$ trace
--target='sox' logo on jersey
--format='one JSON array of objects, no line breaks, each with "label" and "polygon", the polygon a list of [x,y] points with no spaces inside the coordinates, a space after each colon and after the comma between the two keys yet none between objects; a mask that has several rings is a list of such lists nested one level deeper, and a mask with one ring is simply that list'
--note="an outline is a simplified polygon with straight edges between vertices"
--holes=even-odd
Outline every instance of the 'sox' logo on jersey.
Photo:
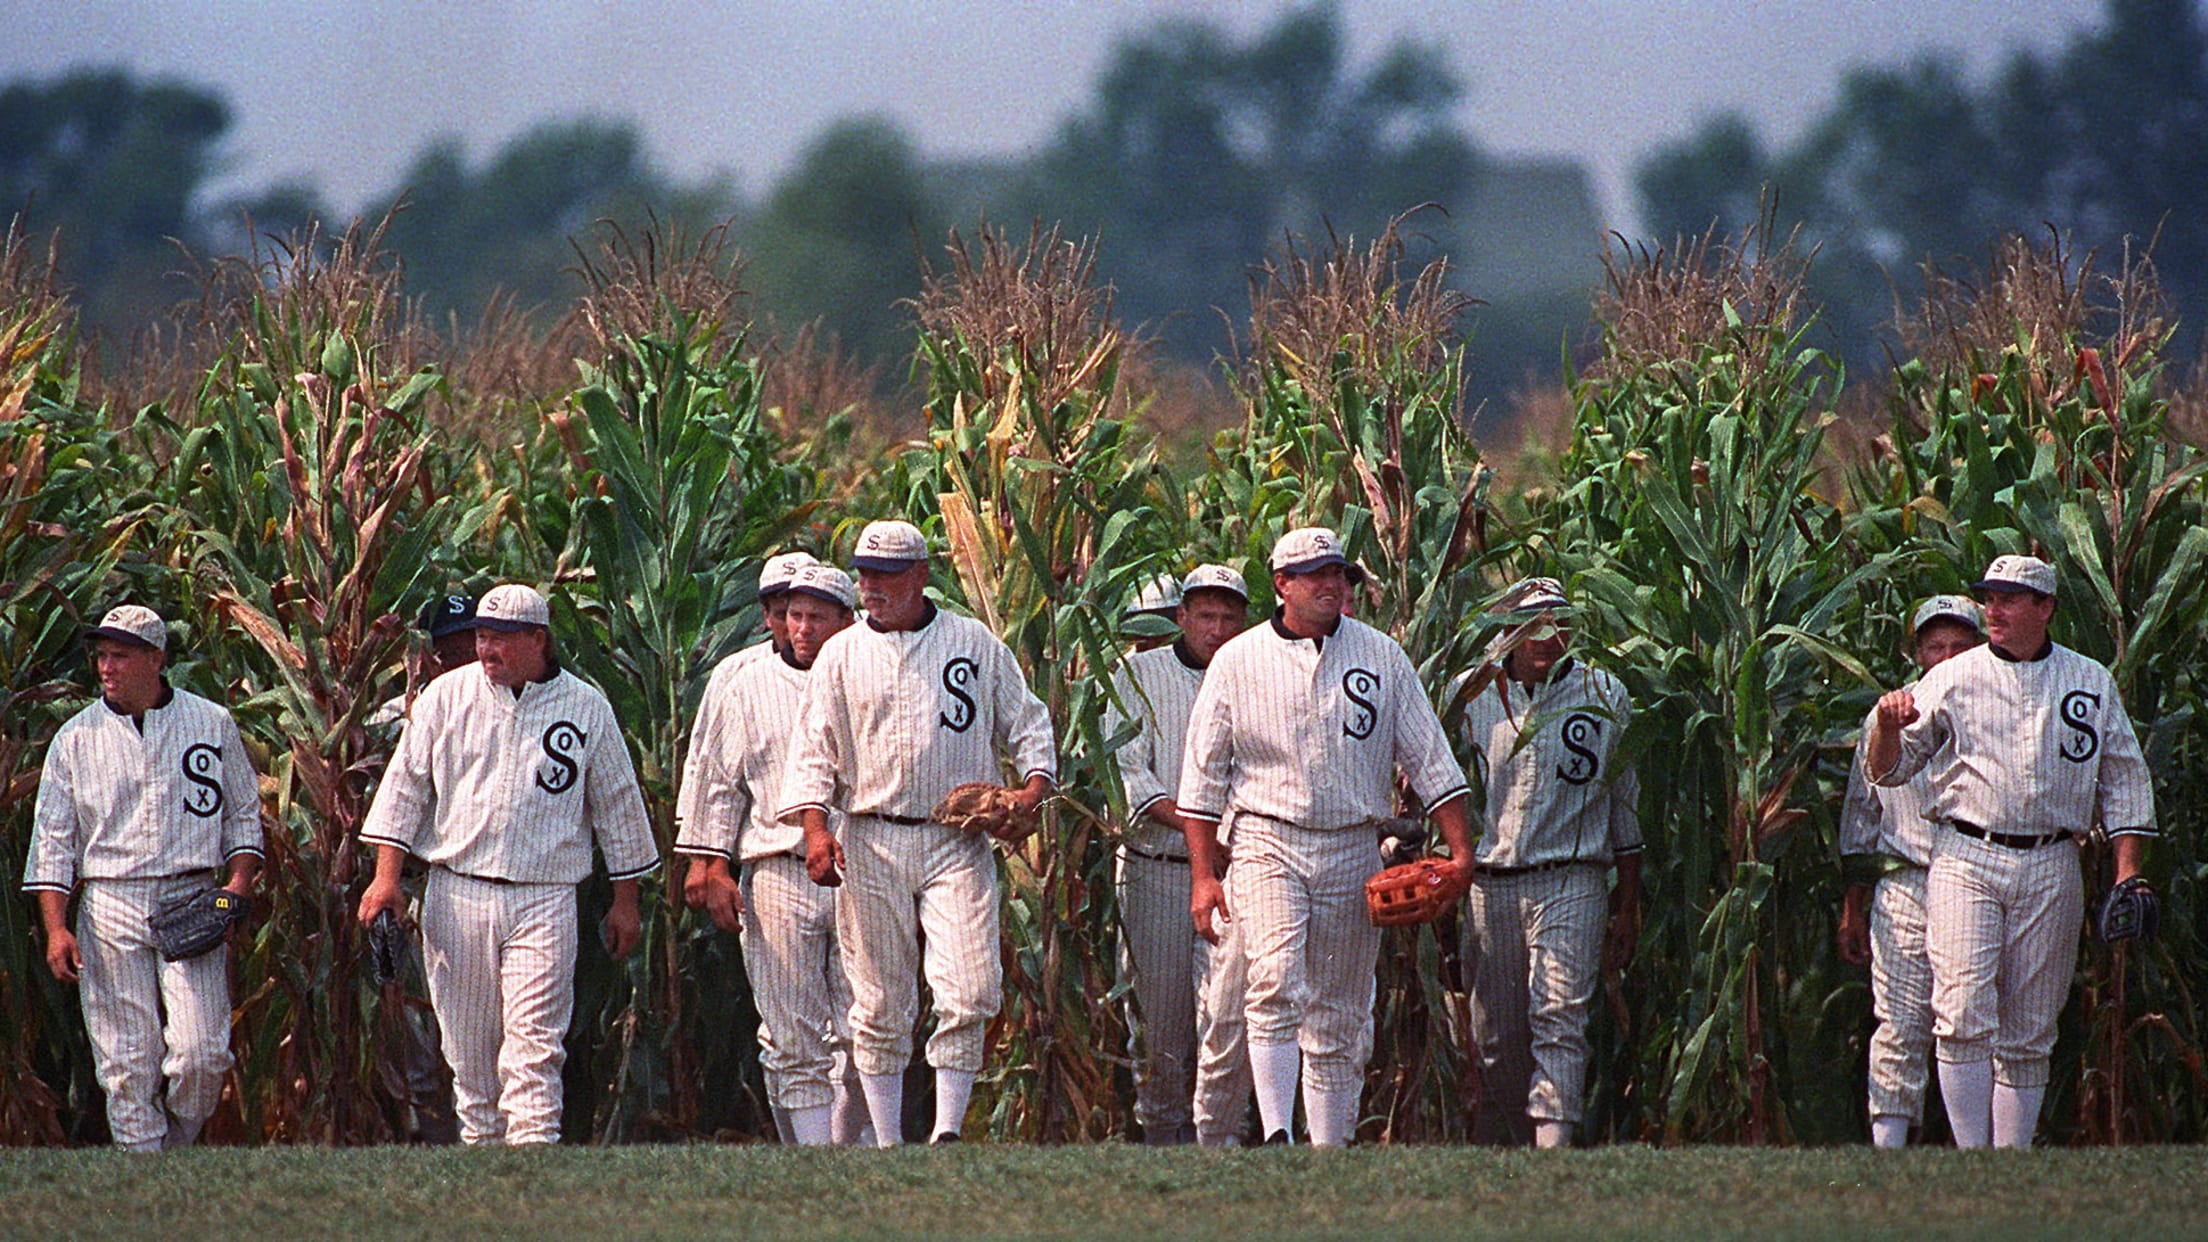
[{"label": "'sox' logo on jersey", "polygon": [[201,742],[186,748],[181,759],[182,776],[192,786],[183,792],[183,804],[186,811],[198,817],[207,818],[217,815],[223,809],[224,795],[219,779],[221,755],[219,748]]},{"label": "'sox' logo on jersey", "polygon": [[978,672],[978,665],[971,658],[959,657],[951,660],[945,665],[942,675],[943,689],[952,701],[945,713],[939,713],[938,721],[940,725],[955,732],[963,733],[972,727],[976,716],[976,703],[967,690]]},{"label": "'sox' logo on jersey", "polygon": [[562,720],[549,725],[542,736],[541,743],[545,756],[554,766],[548,771],[540,769],[535,778],[535,784],[546,792],[556,795],[565,793],[576,784],[581,769],[574,755],[588,743],[587,735],[572,722]]},{"label": "'sox' logo on jersey", "polygon": [[2075,763],[2084,763],[2098,753],[2100,738],[2092,722],[2101,708],[2102,698],[2099,694],[2077,689],[2065,695],[2060,704],[2059,712],[2062,724],[2073,732],[2060,743],[2059,752],[2063,758]]},{"label": "'sox' logo on jersey", "polygon": [[1570,754],[1555,769],[1557,777],[1567,783],[1577,786],[1586,785],[1600,773],[1600,757],[1589,747],[1601,741],[1602,720],[1586,713],[1574,711],[1564,719],[1560,728],[1560,741]]},{"label": "'sox' logo on jersey", "polygon": [[1356,708],[1343,725],[1343,735],[1360,740],[1371,737],[1377,725],[1378,715],[1376,700],[1381,684],[1377,675],[1363,668],[1351,668],[1344,673],[1342,682],[1344,695]]}]

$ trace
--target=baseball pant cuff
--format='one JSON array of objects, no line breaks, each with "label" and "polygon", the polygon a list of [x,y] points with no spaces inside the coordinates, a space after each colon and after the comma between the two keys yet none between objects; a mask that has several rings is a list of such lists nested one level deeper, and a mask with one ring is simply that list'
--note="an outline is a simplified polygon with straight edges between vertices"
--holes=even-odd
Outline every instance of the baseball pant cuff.
[{"label": "baseball pant cuff", "polygon": [[1951,1128],[1958,1148],[1984,1148],[1990,1143],[1993,1087],[1992,1064],[1990,1060],[1959,1062],[1943,1060],[1938,1063],[1940,1086]]},{"label": "baseball pant cuff", "polygon": [[2015,1087],[1996,1082],[1992,1089],[1990,1104],[1993,1146],[1997,1148],[2030,1148],[2032,1144],[2045,1091],[2045,1087]]},{"label": "baseball pant cuff", "polygon": [[788,1110],[789,1123],[794,1142],[801,1146],[826,1146],[832,1141],[833,1111],[832,1105],[820,1105],[812,1107]]},{"label": "baseball pant cuff", "polygon": [[2022,1089],[2031,1088],[2044,1090],[2050,1079],[2050,1061],[2044,1057],[2023,1059],[1997,1055],[1994,1059],[1994,1080],[1998,1086]]},{"label": "baseball pant cuff", "polygon": [[1247,1045],[1264,1134],[1269,1137],[1278,1132],[1293,1134],[1293,1114],[1300,1073],[1300,1048],[1294,1043],[1264,1043],[1252,1040]]},{"label": "baseball pant cuff", "polygon": [[1905,1147],[1911,1122],[1909,1118],[1892,1115],[1880,1115],[1872,1117],[1871,1126],[1873,1147],[1881,1149],[1899,1149]]},{"label": "baseball pant cuff", "polygon": [[971,1071],[938,1068],[935,1073],[936,1116],[931,1138],[945,1134],[958,1134],[962,1132],[964,1120],[976,1075]]},{"label": "baseball pant cuff", "polygon": [[884,1148],[893,1147],[902,1143],[903,1073],[889,1074],[861,1074],[861,1085],[876,1136],[876,1146]]}]

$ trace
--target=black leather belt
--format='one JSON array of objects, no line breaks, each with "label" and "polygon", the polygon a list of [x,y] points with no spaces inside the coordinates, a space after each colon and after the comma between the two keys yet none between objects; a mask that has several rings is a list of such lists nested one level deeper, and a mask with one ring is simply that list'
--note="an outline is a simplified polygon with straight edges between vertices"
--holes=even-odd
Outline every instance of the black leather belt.
[{"label": "black leather belt", "polygon": [[1555,860],[1531,865],[1514,867],[1502,867],[1475,864],[1474,877],[1491,876],[1500,878],[1539,873],[1576,865],[1596,865],[1596,860],[1571,858]]},{"label": "black leather belt", "polygon": [[858,813],[868,817],[903,826],[919,826],[934,822],[925,817],[916,817],[893,815],[877,813]]},{"label": "black leather belt", "polygon": [[1959,821],[1949,821],[1952,828],[1961,835],[2013,850],[2030,850],[2065,839],[2068,834],[2058,833],[2049,835],[2015,834],[1993,832]]},{"label": "black leather belt", "polygon": [[444,871],[459,878],[496,885],[507,886],[520,884],[525,882],[506,878],[480,875],[458,871],[449,867],[439,865],[436,869]]},{"label": "black leather belt", "polygon": [[1185,856],[1178,856],[1143,849],[1124,842],[1120,846],[1121,850],[1130,855],[1148,860],[1185,865],[1191,860]]}]

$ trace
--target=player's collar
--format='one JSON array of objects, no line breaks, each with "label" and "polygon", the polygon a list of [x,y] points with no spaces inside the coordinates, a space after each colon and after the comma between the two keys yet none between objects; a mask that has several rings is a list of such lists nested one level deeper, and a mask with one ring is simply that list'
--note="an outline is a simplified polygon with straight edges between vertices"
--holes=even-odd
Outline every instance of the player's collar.
[{"label": "player's collar", "polygon": [[[174,701],[175,691],[164,675],[161,679],[161,691],[149,711],[158,711],[167,707]],[[100,701],[112,714],[129,719],[143,731],[143,714],[134,714],[123,711],[103,694]]]},{"label": "player's collar", "polygon": [[1990,642],[1986,644],[1996,658],[2009,663],[2034,663],[2045,660],[2051,655],[2053,648],[2051,637],[2044,638],[2041,647],[2036,654],[2026,657],[2019,657]]},{"label": "player's collar", "polygon": [[1171,648],[1182,666],[1192,671],[1203,672],[1208,667],[1195,661],[1184,637],[1175,640]]},{"label": "player's collar", "polygon": [[925,610],[918,623],[904,630],[896,630],[883,625],[873,615],[868,615],[866,619],[868,626],[876,632],[885,634],[902,632],[917,633],[925,630],[934,622],[940,611],[934,601],[923,599]]},{"label": "player's collar", "polygon": [[[1290,642],[1307,641],[1306,637],[1293,633],[1284,623],[1284,607],[1276,606],[1270,621],[1273,631],[1284,640]],[[1323,635],[1308,639],[1322,652],[1325,639],[1339,634],[1345,618],[1337,614],[1333,627]]]}]

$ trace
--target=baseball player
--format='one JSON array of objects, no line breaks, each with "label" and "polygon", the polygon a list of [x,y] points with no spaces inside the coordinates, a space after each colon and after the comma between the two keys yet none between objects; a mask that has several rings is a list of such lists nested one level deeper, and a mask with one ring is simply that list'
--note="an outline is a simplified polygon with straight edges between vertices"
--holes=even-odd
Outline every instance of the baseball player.
[{"label": "baseball player", "polygon": [[[143,1152],[192,1143],[216,1106],[231,1059],[227,952],[165,962],[155,948],[147,922],[157,906],[205,887],[217,871],[230,892],[247,896],[258,874],[263,847],[258,782],[238,729],[224,707],[167,684],[167,625],[149,608],[127,604],[111,610],[87,636],[102,698],[71,717],[56,734],[44,760],[23,884],[37,902],[45,929],[47,967],[63,983],[77,983],[115,1145]],[[71,895],[82,889],[73,932],[65,916]]]},{"label": "baseball player", "polygon": [[593,843],[603,853],[614,891],[601,936],[615,958],[634,951],[641,934],[637,881],[659,862],[629,754],[606,696],[559,666],[544,596],[524,585],[507,583],[484,594],[477,614],[478,663],[439,677],[419,697],[362,827],[361,839],[376,849],[375,875],[358,906],[363,927],[383,910],[401,911],[401,867],[410,852],[431,866],[421,905],[421,929],[432,1003],[451,1067],[464,1144],[547,1144],[559,1140],[565,1034],[572,1014],[578,937],[576,885],[590,874]]},{"label": "baseball player", "polygon": [[[852,992],[851,1039],[878,1144],[900,1143],[904,1069],[909,1061],[922,970],[934,996],[936,1026],[925,1053],[936,1074],[932,1142],[956,1141],[983,1056],[986,1025],[1002,1004],[996,865],[987,838],[955,833],[928,818],[942,796],[963,782],[1001,782],[1000,753],[1008,753],[1022,776],[1021,807],[1031,813],[1050,794],[1056,773],[1055,743],[1047,710],[1030,690],[1011,651],[977,620],[940,611],[926,596],[928,550],[922,532],[907,522],[881,521],[863,529],[854,558],[867,620],[829,638],[809,675],[778,818],[804,828],[808,872],[817,883],[843,888],[836,901],[838,940]],[[848,816],[839,841],[829,818],[839,808]]]},{"label": "baseball player", "polygon": [[[1145,583],[1124,608],[1122,614],[1122,622],[1147,617],[1177,622],[1182,597],[1182,584],[1170,574],[1158,576]],[[1159,648],[1174,640],[1171,633],[1133,636],[1132,645],[1137,653]]]},{"label": "baseball player", "polygon": [[[1867,781],[1860,745],[1848,784],[1839,831],[1839,848],[1848,882],[1838,933],[1839,950],[1847,962],[1871,967],[1873,1010],[1878,1022],[1870,1046],[1868,1103],[1874,1146],[1900,1149],[1920,1119],[1932,1041],[1932,976],[1926,952],[1926,879],[1938,827],[1924,817],[1933,792],[1923,772],[1902,786],[1881,788]],[[1927,600],[1913,615],[1911,655],[1921,674],[1983,642],[1978,608],[1968,598],[1944,594]],[[1869,738],[1872,722],[1866,717],[1864,737]]]},{"label": "baseball player", "polygon": [[[850,997],[835,939],[835,890],[814,884],[805,873],[803,833],[775,819],[788,749],[810,670],[827,639],[852,623],[857,594],[849,575],[829,565],[804,564],[781,592],[786,644],[777,656],[748,661],[717,688],[722,697],[701,707],[701,720],[711,714],[715,732],[694,737],[688,778],[702,785],[689,799],[700,813],[681,821],[675,850],[694,857],[689,874],[704,877],[702,907],[724,931],[738,932],[761,1019],[758,1034],[771,1103],[789,1127],[791,1141],[805,1146],[864,1142],[865,1105],[848,1052],[846,1026]],[[741,881],[731,874],[731,860],[742,866]]]},{"label": "baseball player", "polygon": [[1472,1024],[1482,1070],[1481,1142],[1531,1141],[1543,1148],[1569,1146],[1583,1112],[1588,1010],[1605,954],[1622,965],[1638,938],[1641,865],[1637,777],[1616,753],[1632,710],[1618,680],[1569,656],[1564,587],[1554,578],[1529,578],[1506,594],[1501,610],[1515,625],[1497,638],[1502,673],[1466,703],[1463,725],[1481,770],[1485,817],[1464,932],[1464,960],[1472,965]]},{"label": "baseball player", "polygon": [[1114,678],[1114,708],[1107,713],[1104,730],[1112,736],[1130,719],[1137,731],[1116,753],[1130,819],[1115,858],[1121,926],[1120,965],[1123,977],[1131,980],[1139,1020],[1129,1022],[1138,1118],[1150,1146],[1184,1144],[1198,1139],[1192,1111],[1192,1079],[1197,1051],[1197,977],[1212,945],[1194,934],[1189,920],[1190,876],[1184,825],[1175,802],[1188,716],[1208,665],[1221,646],[1247,625],[1248,591],[1240,574],[1225,565],[1202,565],[1183,582],[1171,582],[1180,637],[1170,645],[1141,650],[1127,659]]},{"label": "baseball player", "polygon": [[2054,569],[2036,557],[2002,556],[1975,586],[1989,641],[1926,672],[1915,687],[1882,696],[1873,715],[1864,763],[1874,783],[1896,788],[1925,772],[1932,790],[1926,816],[1937,825],[1926,883],[1927,951],[1932,969],[1935,1048],[1941,1091],[1958,1147],[2029,1147],[2046,1086],[2057,1021],[2071,985],[2084,909],[2078,846],[2097,821],[2113,840],[2117,883],[2138,875],[2145,839],[2156,831],[2151,778],[2113,679],[2104,666],[2048,639],[2057,594]]},{"label": "baseball player", "polygon": [[[1299,1075],[1311,1143],[1339,1147],[1352,1137],[1373,1035],[1375,978],[1380,938],[1366,911],[1363,883],[1381,868],[1377,824],[1394,812],[1397,774],[1443,831],[1461,876],[1472,867],[1463,776],[1407,654],[1385,634],[1340,614],[1351,585],[1350,568],[1332,531],[1304,527],[1281,536],[1269,559],[1279,608],[1271,620],[1227,642],[1212,661],[1192,709],[1176,805],[1190,824],[1191,909],[1199,934],[1211,939],[1221,912],[1240,921],[1247,968],[1246,1042],[1267,1143],[1288,1143]],[[1234,858],[1221,888],[1216,827],[1231,810],[1235,818]]]},{"label": "baseball player", "polygon": [[[415,625],[431,642],[425,672],[430,679],[475,661],[475,601],[470,596],[451,594],[434,597],[423,606]],[[408,692],[393,697],[378,707],[364,722],[372,728],[402,728],[407,711],[411,686]]]}]

